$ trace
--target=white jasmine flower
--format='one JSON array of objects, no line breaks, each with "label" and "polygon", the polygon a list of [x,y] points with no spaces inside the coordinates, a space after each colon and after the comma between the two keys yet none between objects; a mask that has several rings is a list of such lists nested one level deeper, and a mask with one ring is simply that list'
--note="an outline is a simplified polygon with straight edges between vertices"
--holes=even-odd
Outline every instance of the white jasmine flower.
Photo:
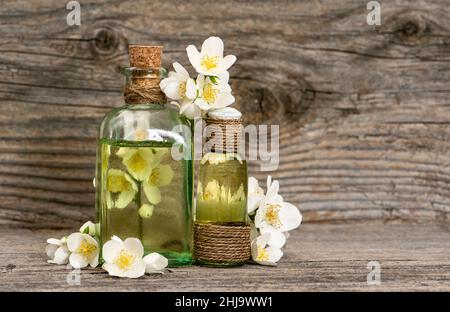
[{"label": "white jasmine flower", "polygon": [[137,278],[145,274],[146,264],[142,258],[144,254],[144,249],[140,240],[136,238],[128,238],[124,241],[117,237],[112,237],[112,239],[103,245],[102,255],[105,262],[102,267],[112,276],[133,278]]},{"label": "white jasmine flower", "polygon": [[88,234],[92,236],[97,236],[95,235],[99,234],[99,223],[95,224],[93,222],[89,221],[86,221],[80,228],[80,233]]},{"label": "white jasmine flower", "polygon": [[99,251],[99,247],[97,241],[93,237],[88,234],[78,233],[74,233],[69,235],[67,239],[67,243],[68,249],[72,252],[69,258],[70,265],[75,268],[83,268],[89,265],[92,267],[96,267],[98,265]]},{"label": "white jasmine flower", "polygon": [[162,80],[160,84],[161,90],[165,93],[167,97],[178,102],[176,102],[180,107],[180,114],[184,115],[190,119],[200,116],[200,111],[198,107],[194,104],[194,101],[197,96],[197,87],[195,82],[189,75],[186,69],[179,63],[176,62],[172,64],[176,72],[169,72],[169,77]]},{"label": "white jasmine flower", "polygon": [[198,92],[198,96],[195,101],[195,104],[201,109],[205,111],[213,110],[223,108],[228,106],[234,103],[235,99],[231,93],[231,88],[228,83],[229,77],[229,72],[224,72],[213,78],[211,77],[207,77],[203,75],[199,75],[196,80]]},{"label": "white jasmine flower", "polygon": [[200,53],[194,45],[189,45],[186,49],[189,59],[192,65],[198,73],[208,76],[216,76],[226,71],[233,65],[237,58],[233,55],[229,55],[223,58],[224,46],[223,41],[218,37],[210,37],[204,41]]},{"label": "white jasmine flower", "polygon": [[253,214],[260,204],[261,201],[264,197],[264,191],[259,185],[257,179],[253,177],[249,177],[248,182],[248,191],[247,206],[248,214]]},{"label": "white jasmine flower", "polygon": [[251,247],[252,259],[257,263],[264,265],[269,265],[274,266],[280,260],[284,253],[278,248],[271,246],[267,246],[270,239],[270,234],[263,234],[252,241]]},{"label": "white jasmine flower", "polygon": [[154,273],[163,273],[162,270],[167,267],[168,263],[168,259],[161,255],[157,253],[150,253],[150,254],[144,257],[143,260],[145,264],[145,273],[149,274]]},{"label": "white jasmine flower", "polygon": [[69,261],[70,252],[67,247],[67,239],[68,238],[64,237],[63,238],[59,240],[60,239],[51,238],[47,240],[48,245],[46,247],[46,253],[49,258],[48,263],[59,264],[67,264]]},{"label": "white jasmine flower", "polygon": [[267,192],[265,196],[261,201],[255,216],[255,226],[260,229],[267,227],[271,227],[281,232],[286,232],[295,229],[301,224],[302,216],[297,208],[291,204],[283,201],[283,198],[278,194],[279,186],[278,181],[271,182],[271,178],[269,175],[267,182]]}]

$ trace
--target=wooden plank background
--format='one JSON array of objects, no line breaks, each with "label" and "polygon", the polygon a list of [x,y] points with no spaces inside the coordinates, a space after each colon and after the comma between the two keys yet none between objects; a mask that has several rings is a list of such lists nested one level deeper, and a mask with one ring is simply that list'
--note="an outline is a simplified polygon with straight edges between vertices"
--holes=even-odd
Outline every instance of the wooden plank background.
[{"label": "wooden plank background", "polygon": [[[127,64],[127,45],[131,43],[161,44],[165,47],[164,67],[169,67],[174,59],[188,66],[185,47],[192,42],[198,46],[210,35],[219,35],[224,39],[227,53],[237,54],[238,61],[231,71],[232,84],[238,108],[242,110],[248,123],[265,124],[280,124],[280,167],[271,175],[280,180],[282,195],[301,208],[306,222],[333,222],[367,220],[423,220],[445,222],[450,209],[450,128],[450,8],[447,0],[408,0],[382,1],[382,26],[369,26],[366,22],[366,0],[282,1],[157,1],[81,0],[81,26],[67,26],[65,0],[1,0],[0,11],[0,223],[29,228],[56,228],[73,227],[93,217],[94,192],[92,187],[97,128],[103,116],[109,109],[122,105],[121,89],[124,82],[119,70]],[[266,176],[254,162],[250,169],[252,174],[262,179]]]}]

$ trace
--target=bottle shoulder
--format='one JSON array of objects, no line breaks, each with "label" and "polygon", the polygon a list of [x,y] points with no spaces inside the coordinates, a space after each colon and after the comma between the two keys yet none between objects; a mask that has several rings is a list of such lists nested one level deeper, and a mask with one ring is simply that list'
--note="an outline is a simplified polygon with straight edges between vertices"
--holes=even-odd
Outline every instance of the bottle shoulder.
[{"label": "bottle shoulder", "polygon": [[137,140],[148,139],[163,140],[170,138],[175,130],[182,126],[189,127],[189,122],[185,117],[180,115],[177,110],[167,105],[161,104],[141,104],[137,105],[126,105],[112,110],[106,114],[101,123],[99,134],[99,139],[126,140],[134,141]]}]

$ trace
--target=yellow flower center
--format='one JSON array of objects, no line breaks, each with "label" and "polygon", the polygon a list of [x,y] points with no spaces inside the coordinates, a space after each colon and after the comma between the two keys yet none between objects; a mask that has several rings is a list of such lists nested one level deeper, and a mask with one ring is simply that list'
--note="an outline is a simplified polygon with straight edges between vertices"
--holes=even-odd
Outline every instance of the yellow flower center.
[{"label": "yellow flower center", "polygon": [[130,187],[130,182],[126,180],[125,176],[119,175],[109,175],[107,181],[107,187],[108,191],[113,193],[122,192],[128,190]]},{"label": "yellow flower center", "polygon": [[118,256],[114,259],[113,263],[117,265],[121,270],[128,270],[134,262],[135,256],[132,255],[128,252],[124,250],[121,250]]},{"label": "yellow flower center", "polygon": [[160,179],[160,172],[159,168],[154,168],[152,171],[150,176],[149,177],[149,183],[155,186],[159,185]]},{"label": "yellow flower center", "polygon": [[82,256],[86,258],[90,258],[93,252],[97,250],[97,247],[93,244],[88,243],[87,241],[83,240],[80,244],[80,246],[76,249],[76,253],[78,253],[82,255]]},{"label": "yellow flower center", "polygon": [[212,84],[208,83],[209,84],[206,84],[203,90],[203,98],[206,102],[210,103],[214,103],[219,92],[219,90],[214,88]]},{"label": "yellow flower center", "polygon": [[265,249],[260,246],[258,246],[257,257],[256,261],[268,261],[269,259],[269,255],[266,249]]},{"label": "yellow flower center", "polygon": [[179,92],[182,99],[185,99],[186,97],[186,83],[180,83],[179,86]]},{"label": "yellow flower center", "polygon": [[201,62],[201,66],[202,66],[208,70],[210,70],[215,68],[218,66],[219,58],[218,56],[203,56]]},{"label": "yellow flower center", "polygon": [[129,169],[134,172],[139,172],[144,169],[147,165],[147,163],[145,159],[143,158],[139,152],[135,152],[131,157],[129,161]]},{"label": "yellow flower center", "polygon": [[279,228],[282,224],[279,218],[279,212],[281,207],[278,205],[268,205],[268,208],[266,209],[265,218],[267,221],[269,223],[276,228]]}]

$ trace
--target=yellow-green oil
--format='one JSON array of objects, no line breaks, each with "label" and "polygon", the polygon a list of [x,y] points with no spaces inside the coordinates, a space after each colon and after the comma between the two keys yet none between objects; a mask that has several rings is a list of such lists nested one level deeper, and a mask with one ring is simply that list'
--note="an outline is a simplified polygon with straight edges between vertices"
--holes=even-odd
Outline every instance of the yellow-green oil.
[{"label": "yellow-green oil", "polygon": [[170,266],[183,266],[192,264],[192,218],[191,214],[192,160],[174,160],[171,155],[171,144],[162,142],[137,142],[102,140],[99,146],[98,173],[97,179],[100,183],[97,195],[97,216],[101,226],[101,238],[102,245],[114,235],[122,239],[133,237],[139,238],[143,243],[145,254],[157,252],[168,258]]},{"label": "yellow-green oil", "polygon": [[[247,224],[247,163],[236,154],[210,153],[204,156],[199,166],[199,172],[197,190],[197,200],[195,218],[196,222],[230,226]],[[218,261],[208,261],[200,259],[195,259],[196,263],[209,266],[231,266],[242,265],[244,262]]]}]

